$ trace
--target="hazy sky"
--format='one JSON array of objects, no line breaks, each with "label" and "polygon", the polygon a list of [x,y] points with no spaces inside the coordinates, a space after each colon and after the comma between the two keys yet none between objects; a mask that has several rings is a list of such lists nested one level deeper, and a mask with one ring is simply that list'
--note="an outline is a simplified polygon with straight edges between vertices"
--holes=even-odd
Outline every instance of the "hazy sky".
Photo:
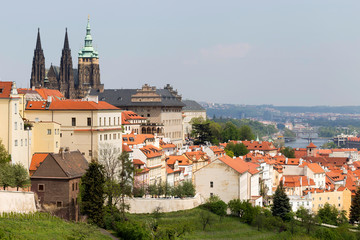
[{"label": "hazy sky", "polygon": [[37,28],[40,27],[41,37],[47,68],[50,64],[59,65],[66,26],[68,30],[74,65],[77,68],[77,53],[83,44],[88,13],[89,14],[94,44],[99,51],[101,79],[106,88],[139,88],[145,83],[161,87],[168,83],[178,90],[185,98],[203,101],[223,103],[251,104],[298,105],[360,105],[360,1],[305,0],[289,1],[266,0],[262,1],[252,0],[189,0],[175,1],[171,0],[121,1],[60,1],[54,2],[53,1],[9,1],[1,4],[0,13],[1,50],[0,55],[0,79],[16,81],[19,87],[27,87],[29,83],[33,53],[36,41]]}]

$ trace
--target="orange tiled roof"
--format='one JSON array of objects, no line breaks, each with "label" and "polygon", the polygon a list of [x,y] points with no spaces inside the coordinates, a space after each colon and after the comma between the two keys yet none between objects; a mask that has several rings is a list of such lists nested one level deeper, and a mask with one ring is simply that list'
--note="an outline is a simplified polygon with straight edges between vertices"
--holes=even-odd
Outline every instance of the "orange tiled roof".
[{"label": "orange tiled roof", "polygon": [[281,178],[281,181],[284,181],[284,186],[287,187],[294,187],[307,186],[311,186],[315,185],[315,183],[313,179],[306,177],[308,176],[292,175],[286,175]]},{"label": "orange tiled roof", "polygon": [[170,156],[166,157],[166,161],[167,163],[172,165],[173,164],[177,161],[179,166],[183,166],[190,165],[189,159],[182,155],[178,156]]},{"label": "orange tiled roof", "polygon": [[242,141],[242,142],[246,147],[249,151],[253,151],[257,150],[264,151],[270,151],[278,149],[270,142],[266,141]]},{"label": "orange tiled roof", "polygon": [[153,139],[155,138],[153,134],[139,134],[129,133],[131,134],[126,134],[122,135],[123,141],[123,143],[126,143],[128,145],[136,145],[144,143],[148,139]]},{"label": "orange tiled roof", "polygon": [[321,167],[319,164],[315,163],[308,163],[307,165],[311,170],[312,172],[317,174],[321,173],[325,173],[325,172]]},{"label": "orange tiled roof", "polygon": [[144,153],[147,158],[152,158],[162,156],[162,152],[161,149],[156,147],[152,145],[148,145],[141,148],[139,149]]},{"label": "orange tiled roof", "polygon": [[224,154],[225,152],[225,150],[217,146],[211,146],[210,149],[216,154]]},{"label": "orange tiled roof", "polygon": [[133,164],[136,165],[144,165],[145,163],[139,159],[133,159]]},{"label": "orange tiled roof", "polygon": [[123,111],[122,114],[122,124],[130,124],[129,120],[146,120],[146,118],[144,117],[139,116],[139,115],[132,111]]},{"label": "orange tiled roof", "polygon": [[197,161],[201,158],[203,157],[206,160],[208,160],[208,158],[206,154],[204,152],[200,151],[194,151],[192,152],[187,152],[186,151],[185,156],[188,158],[192,161]]},{"label": "orange tiled roof", "polygon": [[32,171],[36,171],[37,169],[44,160],[48,155],[50,153],[36,153],[34,154],[33,154],[29,170]]},{"label": "orange tiled roof", "polygon": [[337,170],[339,171],[334,170],[333,171],[327,172],[326,171],[326,176],[328,177],[335,182],[344,180],[344,175],[342,174],[342,170]]},{"label": "orange tiled roof", "polygon": [[162,140],[160,140],[159,144],[160,142],[160,147],[164,149],[165,148],[176,148],[176,145],[171,143],[166,143]]},{"label": "orange tiled roof", "polygon": [[26,110],[118,110],[120,109],[104,101],[98,101],[98,103],[97,103],[93,101],[85,101],[70,99],[66,100],[56,101],[49,102],[45,101],[29,101],[26,106]]},{"label": "orange tiled roof", "polygon": [[133,150],[126,144],[122,144],[122,151],[129,152],[133,152]]},{"label": "orange tiled roof", "polygon": [[0,98],[9,98],[10,96],[12,85],[14,83],[10,82],[4,82],[0,81]]},{"label": "orange tiled roof", "polygon": [[41,89],[35,89],[35,91],[46,101],[49,96],[53,99],[51,100],[65,100],[65,98],[63,94],[60,91],[51,89],[39,88]]},{"label": "orange tiled roof", "polygon": [[239,157],[234,159],[226,155],[224,156],[219,158],[219,160],[223,162],[241,174],[245,173],[243,172],[248,172],[252,174],[255,174],[259,172],[260,171],[256,169],[260,165],[249,162],[246,162],[240,158]]},{"label": "orange tiled roof", "polygon": [[311,143],[306,147],[309,148],[317,148],[317,147],[313,142],[309,142]]}]

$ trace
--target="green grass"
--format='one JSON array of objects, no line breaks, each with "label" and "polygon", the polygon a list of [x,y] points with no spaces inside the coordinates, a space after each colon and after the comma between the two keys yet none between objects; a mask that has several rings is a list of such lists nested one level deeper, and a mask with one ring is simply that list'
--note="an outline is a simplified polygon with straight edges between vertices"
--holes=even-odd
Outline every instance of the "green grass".
[{"label": "green grass", "polygon": [[0,239],[36,239],[40,239],[44,240],[49,239],[64,239],[68,240],[73,239],[75,240],[82,239],[98,240],[99,239],[109,240],[112,239],[100,233],[100,231],[94,226],[82,223],[67,222],[59,218],[51,216],[52,215],[41,213],[37,213],[33,214],[6,214],[0,215]]},{"label": "green grass", "polygon": [[[206,228],[203,232],[200,217],[201,212],[208,211],[197,208],[194,209],[169,213],[162,213],[158,220],[159,226],[175,226],[185,222],[189,223],[191,227],[191,232],[183,236],[183,239],[255,239],[270,239],[278,236],[278,233],[266,231],[259,231],[255,228],[248,225],[240,222],[239,218],[233,217],[225,217],[220,220],[219,216],[211,213],[212,219],[211,225],[206,227]],[[132,214],[128,215],[129,219],[145,222],[153,220],[153,215],[149,214]]]}]

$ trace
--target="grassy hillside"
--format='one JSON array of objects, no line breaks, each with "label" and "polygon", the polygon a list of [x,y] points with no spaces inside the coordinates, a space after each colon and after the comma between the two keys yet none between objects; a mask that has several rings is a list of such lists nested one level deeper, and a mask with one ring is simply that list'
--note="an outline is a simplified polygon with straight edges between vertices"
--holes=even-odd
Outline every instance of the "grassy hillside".
[{"label": "grassy hillside", "polygon": [[84,239],[96,240],[100,239],[108,240],[112,239],[101,234],[97,228],[88,224],[80,223],[67,222],[51,215],[42,213],[37,213],[33,214],[0,214],[0,239],[32,239],[36,240],[40,239],[44,240],[49,239],[64,239],[68,240],[73,239],[73,240]]},{"label": "grassy hillside", "polygon": [[[163,213],[156,217],[160,228],[174,227],[183,225],[184,223],[188,223],[190,227],[190,232],[183,235],[181,239],[245,239],[243,240],[252,239],[291,239],[288,235],[280,234],[276,232],[266,231],[258,231],[256,228],[240,222],[239,218],[227,216],[220,220],[220,217],[211,213],[212,218],[211,225],[207,226],[204,231],[201,222],[201,212],[206,212],[208,211],[196,208],[194,209],[168,213]],[[127,216],[130,220],[139,221],[144,223],[154,221],[154,214],[132,214]],[[302,240],[309,239],[306,237],[297,238]],[[297,239],[296,237],[292,239]]]}]

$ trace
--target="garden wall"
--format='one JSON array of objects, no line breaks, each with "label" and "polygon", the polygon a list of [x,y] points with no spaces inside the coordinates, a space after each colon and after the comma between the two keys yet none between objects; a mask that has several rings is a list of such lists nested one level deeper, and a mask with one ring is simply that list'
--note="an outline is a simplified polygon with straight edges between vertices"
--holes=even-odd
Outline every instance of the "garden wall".
[{"label": "garden wall", "polygon": [[34,193],[32,192],[7,191],[0,191],[0,213],[3,212],[11,212],[24,213],[35,212],[36,210]]},{"label": "garden wall", "polygon": [[176,198],[134,198],[126,200],[130,204],[130,208],[129,213],[152,213],[157,207],[161,207],[161,212],[170,212],[195,208],[204,202],[204,200],[198,193],[195,197],[191,198],[186,198],[182,199]]}]

